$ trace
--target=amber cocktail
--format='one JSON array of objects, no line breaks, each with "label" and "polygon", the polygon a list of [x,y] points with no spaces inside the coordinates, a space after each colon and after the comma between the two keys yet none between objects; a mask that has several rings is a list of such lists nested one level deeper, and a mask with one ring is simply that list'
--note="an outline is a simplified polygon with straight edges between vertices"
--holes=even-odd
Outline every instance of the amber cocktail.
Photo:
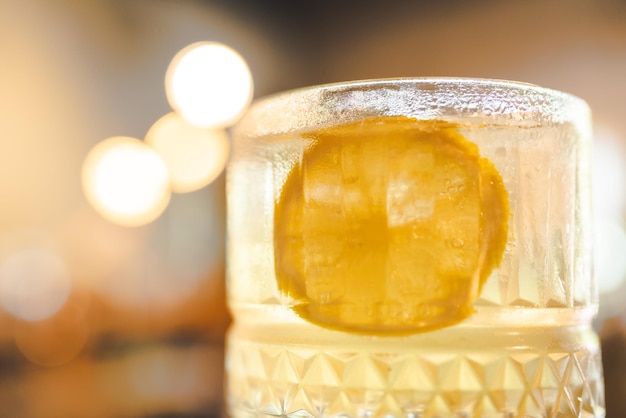
[{"label": "amber cocktail", "polygon": [[228,170],[228,300],[234,319],[227,345],[227,404],[232,417],[288,416],[298,417],[604,417],[602,372],[598,340],[590,325],[597,308],[590,253],[590,163],[591,129],[589,109],[582,100],[567,94],[527,84],[492,80],[423,78],[367,81],[322,86],[279,94],[256,102],[235,128],[232,157]]}]

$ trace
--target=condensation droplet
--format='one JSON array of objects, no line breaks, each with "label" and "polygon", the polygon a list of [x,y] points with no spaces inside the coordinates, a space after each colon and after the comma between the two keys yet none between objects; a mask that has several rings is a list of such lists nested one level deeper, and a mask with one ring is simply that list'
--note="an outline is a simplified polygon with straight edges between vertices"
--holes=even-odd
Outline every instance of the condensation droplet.
[{"label": "condensation droplet", "polygon": [[464,242],[463,240],[458,238],[455,238],[450,241],[450,245],[454,248],[458,249],[463,248],[464,244]]},{"label": "condensation droplet", "polygon": [[454,200],[458,195],[459,194],[459,190],[457,186],[452,185],[447,188],[447,196],[449,200]]}]

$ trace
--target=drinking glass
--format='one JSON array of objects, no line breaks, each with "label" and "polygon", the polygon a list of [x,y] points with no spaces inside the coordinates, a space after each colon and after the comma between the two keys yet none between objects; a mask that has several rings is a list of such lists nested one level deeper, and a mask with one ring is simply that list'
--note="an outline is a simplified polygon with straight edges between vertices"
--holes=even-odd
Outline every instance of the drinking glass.
[{"label": "drinking glass", "polygon": [[[414,78],[364,81],[324,85],[277,94],[255,102],[233,130],[233,152],[227,173],[228,213],[228,301],[234,320],[228,335],[225,366],[227,408],[232,417],[286,416],[291,417],[601,417],[605,415],[600,349],[591,321],[597,311],[597,292],[592,275],[590,187],[591,120],[588,105],[575,96],[525,83],[479,79],[447,78]],[[458,201],[434,229],[448,240],[457,230],[482,234],[489,224],[501,248],[490,268],[453,284],[439,283],[433,269],[423,269],[429,278],[420,277],[424,248],[413,245],[410,234],[385,250],[383,270],[358,234],[367,234],[368,226],[350,230],[350,213],[367,220],[368,205],[383,198],[382,228],[373,239],[387,242],[394,225],[433,211],[419,185],[430,184],[446,158],[437,147],[437,133],[446,131],[463,159],[473,157],[478,171],[487,170],[491,180],[470,176],[456,189],[449,178],[438,180],[449,187],[432,191],[443,202],[466,185],[474,184],[479,199],[496,192],[498,210],[469,219],[462,201]],[[427,145],[415,145],[408,139],[394,155],[395,143],[377,137],[405,137],[412,126],[427,131]],[[356,126],[389,127],[373,134],[362,127],[363,139],[343,135]],[[440,248],[442,261],[464,242],[456,238]],[[394,264],[409,269],[402,287],[395,282]],[[356,271],[370,278],[357,285],[344,278]],[[353,184],[365,179],[374,192],[355,192]],[[456,317],[448,312],[462,306],[469,299],[469,309]],[[469,235],[479,255],[485,242]],[[320,206],[312,212],[300,209],[309,203]],[[319,196],[335,196],[322,204],[314,199]],[[349,263],[342,259],[343,253],[351,253]]]}]

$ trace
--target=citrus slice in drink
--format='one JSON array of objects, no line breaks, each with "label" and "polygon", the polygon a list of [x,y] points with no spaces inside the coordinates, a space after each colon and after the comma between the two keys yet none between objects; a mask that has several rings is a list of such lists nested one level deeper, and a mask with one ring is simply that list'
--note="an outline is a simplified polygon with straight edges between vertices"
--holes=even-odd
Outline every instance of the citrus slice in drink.
[{"label": "citrus slice in drink", "polygon": [[274,230],[275,270],[279,289],[293,301],[292,308],[301,318],[324,327],[350,332],[379,335],[410,334],[449,326],[465,319],[473,312],[472,303],[479,295],[483,284],[502,258],[507,237],[508,197],[500,175],[490,161],[480,156],[476,145],[464,138],[453,124],[441,121],[420,121],[405,117],[378,117],[308,133],[311,144],[304,152],[300,162],[291,169],[276,201]]}]

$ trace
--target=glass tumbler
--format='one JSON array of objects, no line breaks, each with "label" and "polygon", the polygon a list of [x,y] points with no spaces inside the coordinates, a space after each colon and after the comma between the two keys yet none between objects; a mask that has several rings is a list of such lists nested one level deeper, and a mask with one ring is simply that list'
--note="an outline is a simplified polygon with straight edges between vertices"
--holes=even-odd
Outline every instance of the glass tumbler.
[{"label": "glass tumbler", "polygon": [[362,81],[311,87],[278,94],[256,101],[233,130],[233,151],[227,174],[228,211],[227,274],[228,303],[234,319],[228,334],[225,365],[227,408],[233,418],[270,416],[293,417],[601,417],[605,416],[599,343],[590,323],[597,311],[597,293],[592,275],[590,185],[591,119],[586,102],[568,94],[524,83],[463,78],[417,78]]}]

